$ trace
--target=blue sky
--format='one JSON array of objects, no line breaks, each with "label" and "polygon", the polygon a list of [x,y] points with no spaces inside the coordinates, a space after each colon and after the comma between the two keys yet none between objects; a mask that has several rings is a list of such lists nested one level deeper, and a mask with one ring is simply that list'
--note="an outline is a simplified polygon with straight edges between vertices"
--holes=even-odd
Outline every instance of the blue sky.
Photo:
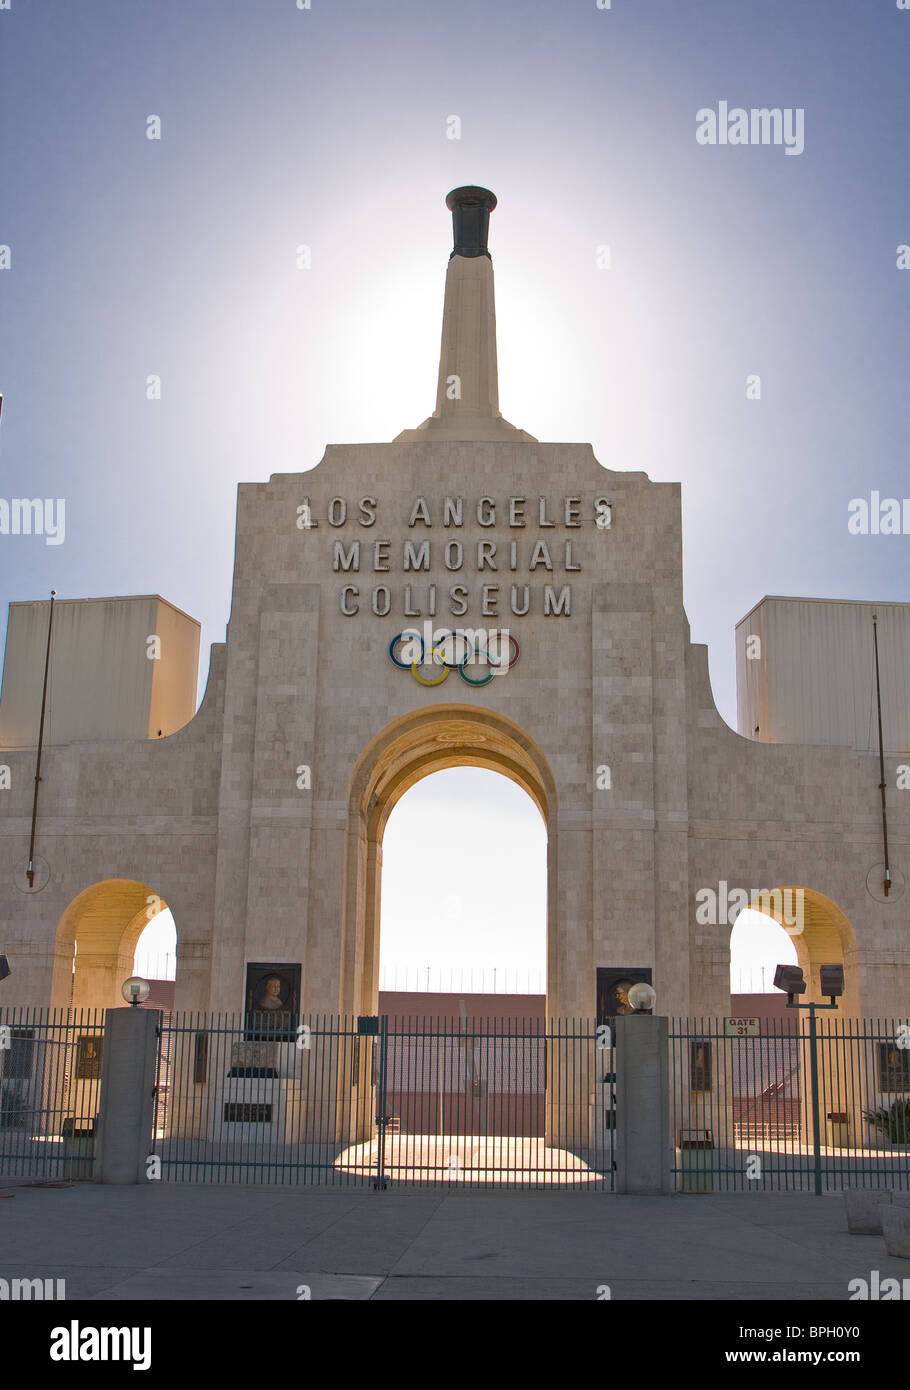
[{"label": "blue sky", "polygon": [[[500,197],[490,236],[497,281],[501,408],[508,419],[542,439],[590,441],[601,463],[683,483],[685,601],[694,640],[708,642],[718,707],[734,723],[733,624],[766,593],[906,600],[910,538],[848,535],[847,502],[855,496],[906,494],[910,273],[896,269],[896,247],[910,241],[910,14],[890,0],[615,0],[608,11],[586,3],[328,3],[298,11],[294,0],[160,0],[155,4],[15,0],[0,16],[0,244],[11,247],[11,268],[0,272],[0,495],[66,498],[66,543],[51,547],[36,537],[0,537],[0,622],[10,600],[158,591],[203,622],[202,680],[229,613],[236,483],[315,466],[327,443],[384,440],[421,421],[433,407],[444,274],[451,236],[443,195],[459,183],[482,182]],[[780,147],[699,146],[695,112],[720,102],[805,110],[805,152],[792,158]],[[746,400],[746,376],[761,375],[762,400]],[[162,140],[146,140],[148,115],[161,116]],[[161,376],[161,400],[146,400],[148,375]],[[612,269],[596,269],[597,246],[610,245]],[[312,269],[296,269],[299,244],[311,246]],[[446,119],[461,117],[461,139],[446,139]]]}]

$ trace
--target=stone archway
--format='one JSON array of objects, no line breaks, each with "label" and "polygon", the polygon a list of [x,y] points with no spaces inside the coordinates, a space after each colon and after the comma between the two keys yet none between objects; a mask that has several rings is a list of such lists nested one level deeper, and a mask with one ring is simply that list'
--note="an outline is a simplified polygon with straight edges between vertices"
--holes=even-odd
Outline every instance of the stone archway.
[{"label": "stone archway", "polygon": [[845,971],[845,990],[837,1011],[843,1017],[861,1017],[860,984],[858,976],[856,937],[850,920],[834,901],[818,890],[787,885],[763,892],[755,905],[757,910],[772,918],[788,932],[796,948],[798,964],[802,967],[807,984],[806,994],[801,997],[801,1002],[826,1002],[820,991],[819,967],[826,964],[841,964]]},{"label": "stone archway", "polygon": [[121,985],[132,973],[136,945],[145,927],[167,904],[150,886],[131,879],[113,878],[94,883],[75,896],[61,915],[56,935],[52,1006],[56,1008],[109,1008],[122,1006]]},{"label": "stone archway", "polygon": [[448,767],[473,766],[500,772],[521,786],[536,804],[544,820],[548,835],[547,932],[547,1013],[560,1013],[559,953],[557,949],[557,846],[555,781],[541,748],[516,724],[501,714],[466,705],[452,704],[414,712],[391,723],[367,745],[352,774],[348,804],[344,886],[340,1005],[343,1013],[372,1014],[376,1012],[379,976],[380,897],[383,835],[390,814],[403,793],[425,776]]},{"label": "stone archway", "polygon": [[[796,998],[800,1004],[828,1004],[820,989],[820,966],[841,964],[844,968],[844,993],[835,1010],[818,1013],[814,1063],[808,1009],[793,1012],[794,1050],[790,1053],[798,1078],[798,1090],[791,1088],[781,1094],[782,1115],[799,1120],[799,1133],[805,1146],[813,1135],[811,1092],[813,1070],[817,1079],[821,1144],[828,1143],[831,1117],[843,1116],[847,1132],[856,1143],[863,1139],[863,1109],[871,1102],[869,1088],[872,1069],[864,1052],[868,1045],[862,1042],[860,987],[855,933],[849,918],[833,900],[818,890],[788,885],[764,891],[752,906],[781,925],[791,938],[806,981],[806,992]],[[790,1084],[793,1071],[784,1079]]]}]

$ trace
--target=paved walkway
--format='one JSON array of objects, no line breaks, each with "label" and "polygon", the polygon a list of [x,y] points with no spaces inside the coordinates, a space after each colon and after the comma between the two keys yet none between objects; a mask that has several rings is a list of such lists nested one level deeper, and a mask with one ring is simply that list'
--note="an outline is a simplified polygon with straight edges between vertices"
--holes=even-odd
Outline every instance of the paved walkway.
[{"label": "paved walkway", "polygon": [[883,1276],[910,1277],[910,1261],[889,1258],[879,1237],[848,1236],[841,1197],[794,1194],[744,1194],[635,1198],[601,1194],[320,1190],[174,1185],[123,1187],[77,1184],[68,1188],[0,1187],[14,1196],[0,1202],[0,1277],[65,1278],[68,1299],[237,1299],[294,1300],[305,1284],[313,1299],[380,1300],[595,1300],[601,1287],[608,1284],[613,1299],[846,1299],[848,1281],[877,1269]]}]

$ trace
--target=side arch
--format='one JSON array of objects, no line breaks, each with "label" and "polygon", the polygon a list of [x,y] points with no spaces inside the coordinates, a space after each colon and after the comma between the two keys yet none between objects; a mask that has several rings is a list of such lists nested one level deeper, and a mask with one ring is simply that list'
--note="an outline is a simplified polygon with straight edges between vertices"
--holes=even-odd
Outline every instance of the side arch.
[{"label": "side arch", "polygon": [[145,926],[168,905],[149,885],[127,878],[111,878],[94,883],[78,893],[64,910],[57,927],[51,1005],[55,1008],[66,1008],[71,1004],[77,1008],[104,1008],[121,1006],[123,1002],[120,990],[123,980],[131,974],[136,946]]},{"label": "side arch", "polygon": [[781,885],[762,894],[762,900],[756,904],[757,910],[772,918],[787,931],[795,945],[799,965],[803,968],[808,987],[801,1002],[826,1002],[820,991],[820,967],[824,964],[842,964],[845,972],[845,992],[837,1010],[842,1016],[861,1017],[860,988],[856,936],[849,918],[833,900],[818,890],[796,885]]}]

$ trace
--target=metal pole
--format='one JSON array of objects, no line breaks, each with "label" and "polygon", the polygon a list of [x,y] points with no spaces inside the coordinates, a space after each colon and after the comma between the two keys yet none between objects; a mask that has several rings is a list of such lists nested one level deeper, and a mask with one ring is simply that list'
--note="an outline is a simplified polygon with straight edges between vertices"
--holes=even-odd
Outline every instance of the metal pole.
[{"label": "metal pole", "polygon": [[373,1186],[379,1191],[387,1187],[387,1178],[384,1172],[384,1153],[386,1137],[386,1125],[387,1121],[386,1110],[388,1016],[383,1014],[380,1018],[380,1029],[378,1037],[378,1045],[380,1050],[377,1091],[377,1129],[378,1133],[376,1178]]},{"label": "metal pole", "polygon": [[29,888],[34,888],[34,852],[36,832],[37,813],[44,731],[53,620],[56,590],[51,590],[45,664],[35,775],[27,876]]},{"label": "metal pole", "polygon": [[889,858],[884,761],[879,662],[877,626],[877,615],[873,614],[873,628],[878,730],[880,774],[880,784],[884,857],[884,896],[889,896],[891,881]]},{"label": "metal pole", "polygon": [[818,1086],[817,1049],[816,1008],[814,1003],[809,1004],[811,1089],[814,1157],[814,1182],[816,1195],[822,1195],[822,1176],[820,1146],[820,1120]]}]

